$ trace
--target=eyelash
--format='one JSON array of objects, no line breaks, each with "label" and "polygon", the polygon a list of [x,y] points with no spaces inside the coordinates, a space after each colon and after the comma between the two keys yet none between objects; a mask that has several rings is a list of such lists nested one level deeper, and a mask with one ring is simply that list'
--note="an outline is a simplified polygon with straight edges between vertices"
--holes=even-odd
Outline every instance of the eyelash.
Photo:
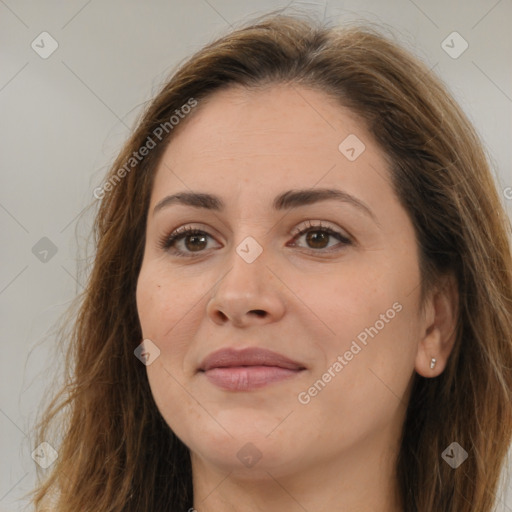
[{"label": "eyelash", "polygon": [[[210,236],[206,231],[197,229],[190,226],[187,226],[176,230],[169,235],[164,236],[160,241],[159,246],[163,249],[170,252],[179,257],[193,257],[205,252],[204,250],[196,253],[177,249],[173,246],[176,242],[193,235],[203,235]],[[337,231],[327,226],[322,225],[320,221],[318,224],[312,224],[311,221],[307,221],[308,225],[294,233],[294,241],[301,236],[309,232],[323,232],[334,238],[338,239],[343,246],[348,246],[353,244],[351,240]],[[328,252],[333,252],[333,247],[325,249],[309,249],[311,253]]]}]

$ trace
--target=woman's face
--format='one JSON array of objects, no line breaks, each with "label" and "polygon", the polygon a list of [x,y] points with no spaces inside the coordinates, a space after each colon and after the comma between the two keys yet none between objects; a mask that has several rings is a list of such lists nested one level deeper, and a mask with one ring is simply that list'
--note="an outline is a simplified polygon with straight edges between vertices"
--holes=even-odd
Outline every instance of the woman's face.
[{"label": "woman's face", "polygon": [[[396,449],[418,350],[426,326],[419,312],[420,279],[414,226],[393,192],[384,156],[359,120],[319,91],[281,85],[253,91],[237,87],[213,94],[175,135],[165,152],[156,173],[148,216],[145,252],[137,288],[137,305],[143,334],[161,353],[147,368],[150,387],[160,412],[177,436],[190,448],[194,467],[208,466],[250,477],[270,471],[275,477],[335,461],[365,465],[377,457],[380,461]],[[223,348],[232,351],[209,360],[204,359]],[[273,354],[244,351],[249,348],[269,350]],[[180,233],[184,228],[196,230],[192,234]]]}]

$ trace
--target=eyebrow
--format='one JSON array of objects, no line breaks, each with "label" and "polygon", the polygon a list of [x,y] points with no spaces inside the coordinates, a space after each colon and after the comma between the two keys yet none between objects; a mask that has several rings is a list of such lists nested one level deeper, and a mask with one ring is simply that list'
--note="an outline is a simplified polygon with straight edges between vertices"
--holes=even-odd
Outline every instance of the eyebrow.
[{"label": "eyebrow", "polygon": [[[277,211],[292,209],[307,205],[313,204],[321,201],[334,200],[349,204],[353,206],[370,217],[378,224],[377,218],[370,208],[362,201],[346,192],[338,189],[323,188],[317,189],[290,190],[276,196],[272,204],[273,209]],[[220,197],[211,194],[195,192],[181,192],[167,196],[157,203],[153,211],[153,215],[159,211],[174,204],[179,204],[199,208],[217,211],[221,211],[225,208],[225,204]]]}]

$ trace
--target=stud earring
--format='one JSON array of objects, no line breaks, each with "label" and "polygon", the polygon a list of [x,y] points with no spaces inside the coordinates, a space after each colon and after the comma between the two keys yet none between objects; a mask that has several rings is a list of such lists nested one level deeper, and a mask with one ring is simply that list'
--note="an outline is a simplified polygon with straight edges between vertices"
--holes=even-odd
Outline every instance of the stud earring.
[{"label": "stud earring", "polygon": [[435,358],[432,358],[430,364],[430,368],[433,369],[435,368],[436,362],[437,362]]}]

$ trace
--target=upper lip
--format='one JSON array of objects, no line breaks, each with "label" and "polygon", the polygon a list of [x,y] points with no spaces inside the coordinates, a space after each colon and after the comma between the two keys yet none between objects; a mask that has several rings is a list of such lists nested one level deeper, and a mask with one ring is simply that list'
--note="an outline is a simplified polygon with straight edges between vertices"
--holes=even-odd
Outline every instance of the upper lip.
[{"label": "upper lip", "polygon": [[284,355],[262,348],[252,348],[239,349],[229,348],[221,349],[210,354],[200,363],[199,371],[207,371],[213,368],[221,368],[245,366],[270,366],[293,370],[301,370],[306,368],[303,365],[284,356]]}]

